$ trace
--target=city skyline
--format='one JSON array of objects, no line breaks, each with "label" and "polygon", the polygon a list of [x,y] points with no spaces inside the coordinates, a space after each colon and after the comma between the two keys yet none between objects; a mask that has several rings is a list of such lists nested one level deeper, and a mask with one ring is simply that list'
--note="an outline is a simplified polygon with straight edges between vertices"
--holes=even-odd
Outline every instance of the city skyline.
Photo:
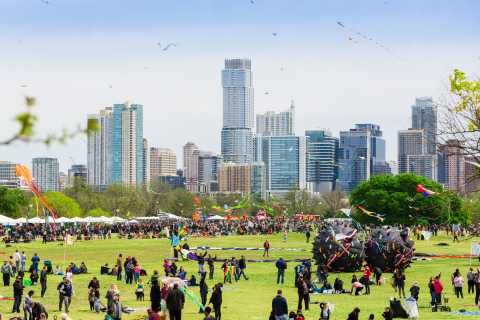
[{"label": "city skyline", "polygon": [[[255,115],[269,111],[282,112],[293,99],[296,105],[296,132],[301,133],[307,130],[330,129],[334,136],[358,123],[375,123],[382,127],[387,144],[386,159],[396,160],[396,130],[408,129],[411,122],[410,110],[414,97],[433,96],[434,100],[441,96],[443,83],[455,67],[471,74],[478,67],[480,47],[475,29],[478,24],[474,13],[479,6],[476,1],[443,2],[423,1],[384,2],[378,1],[321,3],[315,0],[296,3],[267,1],[224,3],[219,1],[172,3],[159,3],[148,1],[121,4],[120,18],[128,12],[128,18],[140,21],[134,24],[121,25],[106,14],[114,2],[88,3],[72,0],[67,7],[55,7],[41,3],[0,3],[1,25],[6,34],[0,41],[5,50],[1,82],[7,107],[0,121],[3,133],[15,132],[16,127],[11,120],[21,109],[25,95],[34,96],[38,102],[34,110],[40,120],[36,130],[39,136],[65,129],[75,132],[77,125],[86,125],[85,115],[123,101],[138,101],[145,106],[145,137],[149,139],[152,146],[171,149],[179,156],[186,141],[195,141],[202,150],[220,151],[222,94],[218,87],[219,77],[225,58],[249,57],[255,74]],[[19,143],[2,148],[3,159],[28,165],[33,157],[58,157],[61,172],[66,172],[72,163],[86,164],[86,135],[68,141],[66,146],[54,144],[50,147]],[[339,21],[377,41],[406,61],[399,60],[381,48],[338,25]],[[455,20],[459,16],[464,17],[453,26],[444,22]],[[163,52],[164,47],[172,42],[180,44]],[[358,43],[348,41],[353,36]]]}]

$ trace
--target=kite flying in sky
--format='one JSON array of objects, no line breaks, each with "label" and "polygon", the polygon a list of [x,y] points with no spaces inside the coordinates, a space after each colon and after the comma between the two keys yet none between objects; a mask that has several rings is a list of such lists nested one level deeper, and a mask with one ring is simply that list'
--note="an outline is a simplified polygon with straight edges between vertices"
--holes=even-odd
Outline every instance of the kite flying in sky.
[{"label": "kite flying in sky", "polygon": [[354,42],[355,43],[359,43],[351,38],[348,39]]},{"label": "kite flying in sky", "polygon": [[174,44],[176,43],[170,43],[170,44],[166,46],[163,50],[164,51],[168,50],[169,47],[173,45],[175,48],[179,43]]},{"label": "kite flying in sky", "polygon": [[422,193],[422,194],[424,197],[428,197],[432,195],[436,194],[440,196],[442,196],[441,194],[434,192],[424,188],[422,185],[418,185],[417,188],[417,192]]},{"label": "kite flying in sky", "polygon": [[276,33],[272,33],[272,35],[276,36],[278,34]]}]

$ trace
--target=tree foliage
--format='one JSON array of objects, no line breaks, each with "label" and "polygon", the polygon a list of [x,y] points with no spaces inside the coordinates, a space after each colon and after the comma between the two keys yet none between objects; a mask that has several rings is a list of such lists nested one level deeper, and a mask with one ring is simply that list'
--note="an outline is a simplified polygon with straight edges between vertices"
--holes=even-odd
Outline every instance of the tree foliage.
[{"label": "tree foliage", "polygon": [[22,206],[28,206],[28,201],[25,196],[24,191],[16,189],[9,189],[5,187],[0,187],[0,213],[12,218],[16,218],[20,214]]},{"label": "tree foliage", "polygon": [[330,191],[325,191],[320,194],[321,198],[329,208],[332,216],[333,218],[337,217],[338,211],[342,208],[349,207],[349,204],[347,195],[341,190],[328,190]]}]

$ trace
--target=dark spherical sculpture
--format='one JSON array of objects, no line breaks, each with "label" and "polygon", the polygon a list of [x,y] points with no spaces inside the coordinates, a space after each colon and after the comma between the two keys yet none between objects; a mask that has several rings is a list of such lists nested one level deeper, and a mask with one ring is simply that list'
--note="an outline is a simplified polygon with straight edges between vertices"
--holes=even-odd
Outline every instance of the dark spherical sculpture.
[{"label": "dark spherical sculpture", "polygon": [[370,234],[365,241],[365,252],[366,256],[365,261],[373,270],[378,270],[382,272],[391,273],[397,268],[407,269],[412,262],[414,242],[409,239],[410,233],[410,229],[408,228],[401,230],[395,227],[384,226],[374,229]]},{"label": "dark spherical sculpture", "polygon": [[313,254],[317,264],[324,263],[328,270],[334,272],[352,272],[356,270],[360,270],[365,257],[364,248],[364,244],[361,235],[358,234],[357,230],[341,226],[333,226],[331,227],[326,227],[320,231],[318,236],[316,236],[313,245]]}]

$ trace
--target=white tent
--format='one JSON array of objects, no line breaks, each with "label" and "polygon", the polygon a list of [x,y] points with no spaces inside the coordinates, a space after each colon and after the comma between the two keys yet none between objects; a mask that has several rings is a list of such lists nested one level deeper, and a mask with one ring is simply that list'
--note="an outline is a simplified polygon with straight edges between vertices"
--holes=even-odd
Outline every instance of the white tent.
[{"label": "white tent", "polygon": [[88,222],[88,217],[86,218],[82,218],[84,219],[77,217],[75,217],[69,220],[71,221],[68,222],[77,222],[81,223],[81,222],[85,223]]},{"label": "white tent", "polygon": [[17,223],[26,223],[26,218],[18,218],[20,219],[16,219]]},{"label": "white tent", "polygon": [[1,215],[0,216],[0,224],[5,225],[17,225],[18,223],[17,221],[11,218]]},{"label": "white tent", "polygon": [[69,221],[71,220],[65,217],[62,217],[55,220],[56,223],[65,223],[72,222],[74,221]]},{"label": "white tent", "polygon": [[39,217],[36,217],[29,219],[29,223],[35,224],[40,223],[38,222],[44,223],[44,219],[40,219]]},{"label": "white tent", "polygon": [[227,219],[218,215],[214,215],[214,216],[208,218],[208,220],[227,220]]},{"label": "white tent", "polygon": [[177,216],[170,213],[168,213],[168,218],[171,219],[182,219],[182,218]]}]

